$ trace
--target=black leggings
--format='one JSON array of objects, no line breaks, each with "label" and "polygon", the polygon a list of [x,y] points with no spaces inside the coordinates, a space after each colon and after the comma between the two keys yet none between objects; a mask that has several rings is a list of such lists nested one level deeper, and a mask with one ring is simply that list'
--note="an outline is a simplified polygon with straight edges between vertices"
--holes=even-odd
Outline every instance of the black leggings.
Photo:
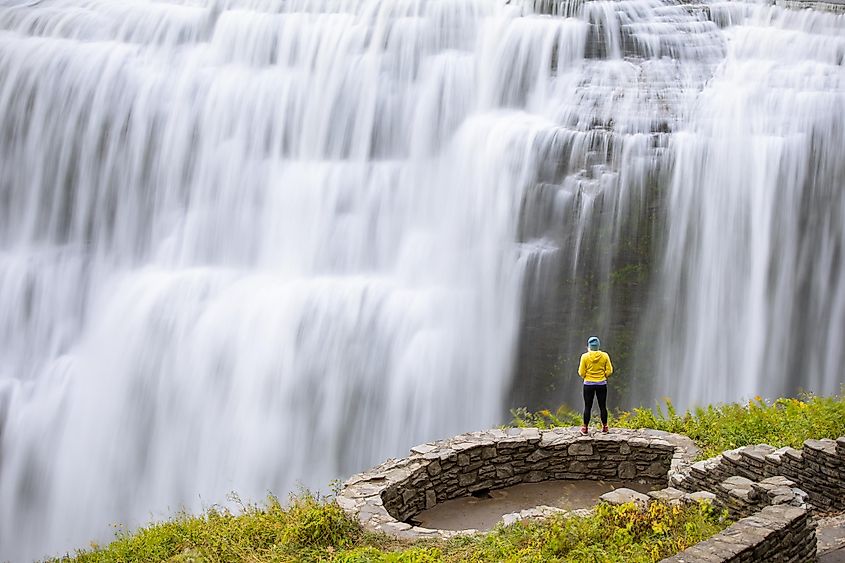
[{"label": "black leggings", "polygon": [[602,424],[607,426],[608,416],[606,405],[607,393],[607,385],[584,385],[583,387],[584,406],[585,405],[583,414],[584,426],[589,426],[594,395],[598,398],[599,405]]}]

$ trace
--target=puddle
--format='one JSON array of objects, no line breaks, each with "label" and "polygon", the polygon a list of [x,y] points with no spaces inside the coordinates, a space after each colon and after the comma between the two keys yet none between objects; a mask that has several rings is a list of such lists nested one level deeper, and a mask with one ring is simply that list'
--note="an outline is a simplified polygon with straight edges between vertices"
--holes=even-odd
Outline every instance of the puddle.
[{"label": "puddle", "polygon": [[568,510],[593,507],[596,503],[600,495],[612,490],[624,487],[643,492],[663,488],[660,484],[633,482],[612,482],[597,480],[562,480],[522,484],[502,489],[494,490],[480,497],[468,496],[446,501],[416,515],[412,520],[427,528],[451,530],[474,529],[485,531],[492,529],[501,519],[503,515],[542,505],[558,507]]}]

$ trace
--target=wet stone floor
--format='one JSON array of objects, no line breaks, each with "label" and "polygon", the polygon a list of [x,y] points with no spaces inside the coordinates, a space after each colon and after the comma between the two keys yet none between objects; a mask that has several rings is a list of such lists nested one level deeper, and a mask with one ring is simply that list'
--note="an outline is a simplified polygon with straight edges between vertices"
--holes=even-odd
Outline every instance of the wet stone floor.
[{"label": "wet stone floor", "polygon": [[589,508],[595,505],[601,495],[612,490],[624,487],[643,492],[662,488],[661,484],[648,484],[635,481],[613,482],[598,480],[562,480],[517,485],[502,489],[490,491],[479,496],[468,496],[446,501],[418,514],[408,522],[428,528],[450,530],[473,529],[484,531],[492,529],[501,519],[503,515],[543,505],[570,510]]}]

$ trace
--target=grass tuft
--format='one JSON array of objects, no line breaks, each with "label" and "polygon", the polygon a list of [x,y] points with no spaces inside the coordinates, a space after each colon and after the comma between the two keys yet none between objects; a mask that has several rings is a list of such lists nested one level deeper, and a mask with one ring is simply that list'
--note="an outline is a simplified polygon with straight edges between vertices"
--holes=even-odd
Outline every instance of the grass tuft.
[{"label": "grass tuft", "polygon": [[[611,414],[609,424],[614,428],[651,428],[685,435],[693,439],[702,449],[702,457],[711,457],[727,450],[747,445],[764,443],[777,447],[790,446],[800,449],[805,439],[835,438],[845,435],[845,395],[826,397],[805,395],[800,398],[783,398],[770,402],[758,397],[744,404],[735,403],[699,408],[679,414],[669,399],[654,409],[638,408]],[[581,414],[563,405],[555,414],[546,409],[533,414],[525,409],[512,410],[512,426],[548,428],[563,426],[581,426]]]}]

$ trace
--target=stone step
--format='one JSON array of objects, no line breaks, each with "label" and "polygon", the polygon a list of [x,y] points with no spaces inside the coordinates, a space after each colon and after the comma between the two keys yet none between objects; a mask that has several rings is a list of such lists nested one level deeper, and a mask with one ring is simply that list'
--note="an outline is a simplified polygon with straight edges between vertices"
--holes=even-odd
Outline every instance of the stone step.
[{"label": "stone step", "polygon": [[672,487],[668,487],[663,489],[647,492],[648,496],[656,500],[664,502],[671,505],[679,504],[684,500],[685,492],[681,490]]},{"label": "stone step", "polygon": [[766,456],[774,451],[773,447],[765,445],[752,445],[726,451],[722,454],[726,462],[731,467],[730,472],[753,480],[759,480],[767,476],[766,467]]},{"label": "stone step", "polygon": [[837,441],[830,439],[822,439],[818,440],[805,440],[804,445],[805,458],[807,455],[814,456],[819,456],[823,458],[834,458],[833,463],[839,464],[837,449]]},{"label": "stone step", "polygon": [[757,494],[757,498],[762,504],[771,505],[787,504],[802,508],[806,508],[808,498],[808,494],[797,486],[795,482],[783,476],[773,476],[753,484],[752,487]]}]

